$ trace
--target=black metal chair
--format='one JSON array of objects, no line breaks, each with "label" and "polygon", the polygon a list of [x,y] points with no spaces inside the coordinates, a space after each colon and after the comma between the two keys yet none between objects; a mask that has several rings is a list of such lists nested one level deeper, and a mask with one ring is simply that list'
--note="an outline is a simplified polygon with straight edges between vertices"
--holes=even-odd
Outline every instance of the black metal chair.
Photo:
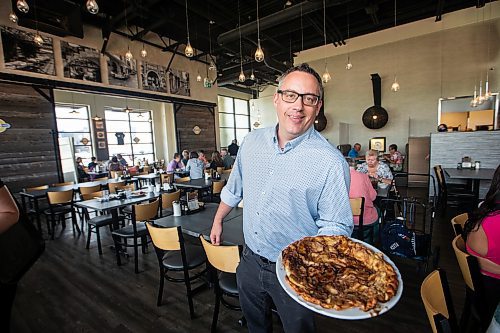
[{"label": "black metal chair", "polygon": [[[74,193],[73,189],[67,191],[63,191],[47,192],[47,199],[49,206],[44,212],[47,217],[47,223],[49,231],[51,234],[51,239],[54,239],[55,231],[56,220],[58,220],[64,228],[65,226],[65,221],[68,217],[67,216],[69,213],[72,222],[73,234],[75,233],[75,227],[79,235],[81,232],[77,222],[76,214],[74,204]],[[50,227],[49,224],[49,217],[50,219]]]}]

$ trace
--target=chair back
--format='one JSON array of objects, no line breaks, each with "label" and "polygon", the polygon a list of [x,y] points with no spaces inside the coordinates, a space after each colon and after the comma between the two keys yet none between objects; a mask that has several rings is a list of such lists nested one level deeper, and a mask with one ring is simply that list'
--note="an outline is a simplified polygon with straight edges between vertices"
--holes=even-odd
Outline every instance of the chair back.
[{"label": "chair back", "polygon": [[115,187],[115,188],[116,191],[120,190],[121,191],[125,191],[129,190],[132,191],[136,190],[135,185],[136,184],[132,183],[131,184],[120,186]]},{"label": "chair back", "polygon": [[212,194],[220,194],[222,190],[226,183],[224,182],[226,181],[213,181],[212,184]]},{"label": "chair back", "polygon": [[351,145],[349,144],[339,144],[341,145],[337,145],[337,150],[338,148],[341,152],[343,156],[347,156],[349,152],[351,149]]},{"label": "chair back", "polygon": [[169,173],[162,173],[160,177],[162,185],[164,183],[170,183],[168,184],[172,183],[173,178],[173,174]]},{"label": "chair back", "polygon": [[479,271],[479,267],[476,258],[470,255],[466,252],[466,248],[464,240],[460,234],[454,238],[452,242],[452,246],[456,256],[465,283],[470,290],[476,291],[477,286],[478,282],[477,278]]},{"label": "chair back", "polygon": [[93,193],[99,191],[101,187],[101,185],[96,185],[94,186],[85,186],[79,187],[80,194],[84,194]]},{"label": "chair back", "polygon": [[48,201],[50,205],[63,204],[71,204],[73,201],[73,194],[74,192],[72,188],[71,190],[65,191],[59,191],[47,192],[47,195]]},{"label": "chair back", "polygon": [[172,193],[164,193],[161,195],[162,205],[162,209],[171,208],[173,207],[173,201],[179,201],[181,192],[182,191],[178,190]]},{"label": "chair back", "polygon": [[224,167],[217,167],[216,170],[218,174],[222,174],[224,170]]},{"label": "chair back", "polygon": [[179,239],[180,226],[176,227],[164,228],[156,226],[149,222],[146,225],[148,229],[150,236],[154,246],[159,249],[166,251],[176,251],[181,250],[180,237]]},{"label": "chair back", "polygon": [[153,219],[157,216],[158,212],[159,204],[159,198],[157,198],[157,199],[150,203],[138,204],[132,206],[133,212],[133,217],[135,217],[135,221],[148,221]]},{"label": "chair back", "polygon": [[230,246],[214,245],[210,243],[201,235],[199,237],[204,249],[208,260],[213,267],[220,271],[231,273],[236,273],[236,269],[240,261],[239,246]]},{"label": "chair back", "polygon": [[468,219],[468,213],[463,213],[461,214],[456,216],[451,219],[451,223],[455,234],[455,236],[461,235],[463,231],[465,223]]},{"label": "chair back", "polygon": [[108,183],[109,193],[116,193],[116,188],[120,187],[125,186],[125,182],[123,180],[122,182]]},{"label": "chair back", "polygon": [[143,169],[143,173],[147,173],[146,174],[150,173],[151,169],[151,167],[149,166],[144,166]]},{"label": "chair back", "polygon": [[232,168],[230,169],[223,170],[223,174],[230,174],[232,172]]},{"label": "chair back", "polygon": [[123,173],[123,171],[110,171],[111,178],[116,178],[122,175]]},{"label": "chair back", "polygon": [[457,332],[457,326],[456,319],[446,276],[444,271],[440,270],[435,270],[428,275],[421,284],[420,292],[422,301],[424,305],[433,333],[444,332]]},{"label": "chair back", "polygon": [[25,192],[29,192],[39,190],[44,190],[49,188],[49,185],[41,185],[41,186],[26,188],[25,187]]},{"label": "chair back", "polygon": [[176,184],[177,183],[186,182],[190,181],[190,177],[188,176],[184,177],[182,177],[175,179]]},{"label": "chair back", "polygon": [[86,201],[87,200],[91,200],[97,197],[99,197],[99,198],[103,196],[103,191],[99,191],[91,193],[87,193],[80,195],[82,196],[82,200]]},{"label": "chair back", "polygon": [[434,167],[434,171],[436,175],[438,182],[438,188],[440,192],[445,192],[446,190],[446,182],[443,169],[442,169],[441,165],[435,165]]},{"label": "chair back", "polygon": [[59,187],[71,185],[74,185],[74,182],[72,181],[67,181],[69,182],[64,182],[51,184],[52,187]]}]

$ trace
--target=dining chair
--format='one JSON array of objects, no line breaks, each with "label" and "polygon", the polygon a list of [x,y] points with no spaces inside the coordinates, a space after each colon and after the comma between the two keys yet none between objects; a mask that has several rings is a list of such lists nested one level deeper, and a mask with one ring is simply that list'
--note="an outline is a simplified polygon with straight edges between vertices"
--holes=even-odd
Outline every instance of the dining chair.
[{"label": "dining chair", "polygon": [[227,296],[234,299],[239,297],[236,275],[236,269],[240,261],[240,250],[238,246],[216,246],[210,243],[201,235],[199,237],[205,251],[209,264],[218,272],[215,272],[214,277],[217,281],[214,281],[215,303],[211,329],[212,333],[216,332],[220,303],[221,303],[229,309],[241,311],[241,307],[226,300],[223,296]]},{"label": "dining chair", "polygon": [[144,166],[143,169],[143,173],[149,174],[151,170],[151,167],[149,166]]},{"label": "dining chair", "polygon": [[218,198],[219,203],[220,201],[220,195],[224,186],[226,185],[226,182],[223,180],[219,180],[215,181],[216,180],[212,181],[212,184],[210,192],[210,201],[215,203],[214,198]]},{"label": "dining chair", "polygon": [[115,179],[121,176],[122,174],[123,176],[123,171],[110,171],[110,175],[112,179]]},{"label": "dining chair", "polygon": [[439,189],[438,201],[445,210],[448,206],[470,207],[474,204],[475,200],[474,194],[470,192],[464,184],[448,184],[445,176],[444,171],[440,165],[435,165],[434,169],[438,182],[438,191]]},{"label": "dining chair", "polygon": [[173,213],[172,208],[173,210],[173,202],[175,201],[179,201],[180,199],[181,192],[182,191],[178,190],[177,191],[170,193],[162,193],[161,198],[161,211],[160,216],[165,216],[172,215]]},{"label": "dining chair", "polygon": [[230,174],[232,171],[232,167],[231,169],[227,169],[223,170],[223,174]]},{"label": "dining chair", "polygon": [[[31,220],[39,214],[44,210],[48,208],[48,205],[46,199],[41,199],[37,200],[37,205],[35,205],[35,200],[31,198],[28,197],[28,203],[26,207],[25,206],[25,211],[29,218]],[[49,185],[43,185],[39,186],[27,188],[23,189],[27,193],[40,190],[45,190],[49,188]],[[37,228],[40,233],[42,232],[41,229],[41,224],[39,219],[37,219]]]},{"label": "dining chair", "polygon": [[220,176],[223,172],[224,170],[224,167],[218,167],[217,166],[216,171]]},{"label": "dining chair", "polygon": [[[158,198],[153,201],[148,203],[132,205],[132,213],[131,224],[117,230],[113,230],[112,234],[115,245],[117,264],[121,265],[120,251],[118,250],[121,248],[134,247],[134,256],[135,274],[139,273],[138,264],[138,248],[140,245],[144,254],[146,251],[148,232],[146,228],[146,222],[152,220],[157,217],[159,207],[160,199]],[[127,239],[132,239],[133,243],[129,244]],[[137,242],[139,238],[141,242]]]},{"label": "dining chair", "polygon": [[114,194],[116,193],[116,188],[120,187],[125,186],[125,181],[121,181],[121,182],[108,183],[109,193]]},{"label": "dining chair", "polygon": [[105,181],[109,180],[109,177],[100,177],[102,178],[97,178],[93,180],[95,181]]},{"label": "dining chair", "polygon": [[462,276],[466,286],[466,295],[464,307],[460,321],[460,326],[462,329],[466,329],[471,317],[479,325],[483,324],[488,325],[482,317],[482,314],[486,313],[483,306],[484,293],[481,274],[477,258],[467,253],[465,242],[461,235],[457,235],[452,242],[452,246],[456,256]]},{"label": "dining chair", "polygon": [[[374,242],[375,234],[375,227],[378,221],[368,225],[364,225],[364,213],[365,197],[359,197],[357,198],[351,198],[349,199],[351,207],[353,217],[358,217],[359,219],[358,225],[354,225],[353,235],[356,235],[355,238],[372,244]],[[365,230],[369,231],[365,237]]]},{"label": "dining chair", "polygon": [[175,183],[187,182],[190,181],[190,177],[188,176],[184,177],[180,177],[174,180]]},{"label": "dining chair", "polygon": [[169,173],[164,173],[160,175],[160,179],[161,183],[162,184],[166,183],[171,184],[173,180],[173,174]]},{"label": "dining chair", "polygon": [[[94,193],[100,191],[101,187],[101,185],[97,185],[93,186],[83,186],[79,187],[79,191],[80,195],[76,201],[81,201],[83,197],[81,196],[84,194]],[[77,207],[77,209],[81,222],[81,228],[83,231],[84,225],[84,223],[86,220],[83,215],[83,208],[81,211],[81,209]],[[87,209],[87,213],[91,213],[88,211]]]},{"label": "dining chair", "polygon": [[[98,247],[98,251],[99,255],[102,255],[102,250],[100,234],[100,228],[108,226],[111,232],[113,229],[112,227],[114,222],[111,214],[96,215],[94,218],[90,218],[88,210],[85,208],[83,208],[83,216],[87,223],[87,234],[86,249],[89,249],[90,246],[91,234],[94,233],[96,234],[96,239]],[[82,198],[84,201],[102,197],[103,195],[103,191],[99,191],[92,193],[88,193],[82,194]],[[118,222],[124,223],[124,216],[118,214]]]},{"label": "dining chair", "polygon": [[159,307],[162,303],[162,299],[164,286],[164,280],[177,283],[184,283],[186,287],[190,316],[192,320],[195,315],[193,301],[193,296],[206,287],[205,282],[193,289],[192,282],[201,279],[204,275],[207,269],[202,267],[206,262],[206,256],[202,246],[196,245],[192,243],[185,242],[181,227],[163,228],[157,225],[150,223],[146,223],[147,227],[158,258],[160,273],[160,283],[157,304]]},{"label": "dining chair", "polygon": [[74,182],[73,181],[69,181],[67,182],[63,182],[51,184],[51,187],[59,187],[71,185],[74,185]]},{"label": "dining chair", "polygon": [[462,235],[462,234],[464,227],[465,224],[468,219],[468,213],[463,213],[456,216],[451,219],[451,222],[455,236]]},{"label": "dining chair", "polygon": [[436,333],[457,333],[459,332],[455,313],[449,288],[445,272],[441,268],[430,273],[424,280],[421,285],[420,292],[421,298],[423,303],[433,332]]},{"label": "dining chair", "polygon": [[[67,191],[57,191],[53,192],[51,191],[47,192],[47,200],[49,207],[44,212],[47,218],[47,226],[49,233],[52,228],[51,239],[54,239],[55,232],[56,218],[60,222],[64,229],[65,225],[66,215],[69,214],[72,222],[73,234],[75,233],[75,226],[79,234],[81,232],[77,222],[76,215],[74,207],[74,190],[72,189]],[[50,218],[50,227],[49,224],[49,216]]]},{"label": "dining chair", "polygon": [[135,184],[133,183],[126,185],[119,185],[115,187],[115,192],[122,191],[126,191],[130,190],[131,191],[135,191],[136,189]]}]

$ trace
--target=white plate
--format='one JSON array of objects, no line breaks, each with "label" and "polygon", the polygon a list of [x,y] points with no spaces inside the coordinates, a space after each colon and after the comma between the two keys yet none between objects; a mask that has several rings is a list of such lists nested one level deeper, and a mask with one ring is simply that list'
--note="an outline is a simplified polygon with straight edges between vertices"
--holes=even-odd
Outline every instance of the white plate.
[{"label": "white plate", "polygon": [[[281,253],[276,263],[277,276],[280,284],[290,297],[303,306],[313,311],[326,316],[341,319],[352,320],[356,320],[370,318],[380,315],[386,312],[396,305],[402,295],[403,287],[403,282],[399,271],[394,263],[384,254],[383,257],[394,269],[397,275],[398,281],[398,289],[395,295],[388,302],[382,303],[378,303],[375,309],[365,312],[358,308],[354,308],[342,310],[327,309],[315,304],[306,301],[295,292],[286,280],[286,273],[283,265]],[[380,250],[371,245],[356,239],[350,239],[354,241],[361,243],[370,249],[377,253],[381,252]]]}]

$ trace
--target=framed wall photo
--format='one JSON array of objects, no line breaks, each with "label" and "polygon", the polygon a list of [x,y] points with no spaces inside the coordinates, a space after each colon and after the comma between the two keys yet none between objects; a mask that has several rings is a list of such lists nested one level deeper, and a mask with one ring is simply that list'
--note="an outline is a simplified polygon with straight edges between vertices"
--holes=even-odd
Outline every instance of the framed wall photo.
[{"label": "framed wall photo", "polygon": [[106,142],[104,141],[98,141],[98,149],[106,149]]},{"label": "framed wall photo", "polygon": [[101,131],[97,131],[99,132],[96,132],[97,139],[105,139],[105,132]]},{"label": "framed wall photo", "polygon": [[96,121],[95,124],[95,128],[98,129],[104,129],[104,122],[102,121]]},{"label": "framed wall photo", "polygon": [[375,138],[371,138],[369,142],[369,149],[372,150],[376,150],[380,152],[385,152],[386,150],[386,137],[373,137]]}]

